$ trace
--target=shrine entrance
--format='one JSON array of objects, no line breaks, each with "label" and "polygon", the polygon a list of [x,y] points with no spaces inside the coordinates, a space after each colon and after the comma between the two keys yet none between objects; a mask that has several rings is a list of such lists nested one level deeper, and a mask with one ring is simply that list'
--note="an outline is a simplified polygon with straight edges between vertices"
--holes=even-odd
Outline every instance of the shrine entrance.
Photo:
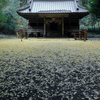
[{"label": "shrine entrance", "polygon": [[61,21],[60,23],[55,21],[52,22],[52,21],[48,22],[47,21],[46,28],[46,36],[49,37],[61,37],[62,36],[62,32],[61,29],[62,31],[61,25]]},{"label": "shrine entrance", "polygon": [[51,22],[50,25],[50,30],[55,31],[57,30],[57,22]]},{"label": "shrine entrance", "polygon": [[60,16],[61,17],[54,17],[50,16],[52,17],[44,17],[44,36],[49,37],[60,37],[64,36],[64,17]]}]

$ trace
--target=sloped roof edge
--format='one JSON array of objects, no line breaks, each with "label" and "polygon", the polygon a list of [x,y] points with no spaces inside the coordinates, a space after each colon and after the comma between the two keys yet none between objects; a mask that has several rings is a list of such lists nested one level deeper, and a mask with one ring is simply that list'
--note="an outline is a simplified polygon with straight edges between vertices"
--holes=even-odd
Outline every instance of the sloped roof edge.
[{"label": "sloped roof edge", "polygon": [[28,6],[17,10],[16,12],[17,12],[30,8],[30,6]]}]

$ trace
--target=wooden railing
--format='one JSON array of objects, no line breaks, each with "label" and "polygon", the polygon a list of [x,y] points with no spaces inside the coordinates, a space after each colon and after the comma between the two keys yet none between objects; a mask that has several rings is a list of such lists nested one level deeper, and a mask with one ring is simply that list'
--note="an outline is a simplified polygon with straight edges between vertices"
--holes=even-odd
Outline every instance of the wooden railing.
[{"label": "wooden railing", "polygon": [[29,34],[33,32],[37,32],[35,33],[40,32],[44,32],[44,30],[42,29],[28,29],[27,32]]},{"label": "wooden railing", "polygon": [[87,30],[85,28],[84,31],[76,32],[74,35],[74,39],[82,39],[86,40],[87,38]]}]

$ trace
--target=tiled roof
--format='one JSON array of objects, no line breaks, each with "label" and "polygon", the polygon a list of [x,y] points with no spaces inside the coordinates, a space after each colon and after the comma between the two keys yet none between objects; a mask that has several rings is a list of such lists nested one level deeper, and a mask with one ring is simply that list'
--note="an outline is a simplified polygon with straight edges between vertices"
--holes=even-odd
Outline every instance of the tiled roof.
[{"label": "tiled roof", "polygon": [[17,12],[22,13],[79,13],[77,12],[81,13],[79,12],[83,13],[81,12],[87,12],[89,11],[79,5],[79,0],[29,0],[28,5],[28,7],[23,9],[18,10]]}]

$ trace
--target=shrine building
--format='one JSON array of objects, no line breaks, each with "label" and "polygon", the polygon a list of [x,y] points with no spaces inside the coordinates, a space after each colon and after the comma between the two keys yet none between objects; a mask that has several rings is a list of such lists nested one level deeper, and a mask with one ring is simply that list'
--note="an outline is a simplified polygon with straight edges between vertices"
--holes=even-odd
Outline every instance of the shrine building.
[{"label": "shrine building", "polygon": [[72,33],[74,33],[78,31],[79,31],[79,19],[80,19],[89,14],[89,11],[80,5],[80,0],[29,0],[28,3],[27,7],[26,7],[22,9],[17,10],[17,13],[24,18],[28,20],[29,20],[29,25],[31,26],[32,30],[32,32],[37,34],[37,36],[40,36],[42,33],[43,35],[41,36],[45,37],[70,37]]}]

